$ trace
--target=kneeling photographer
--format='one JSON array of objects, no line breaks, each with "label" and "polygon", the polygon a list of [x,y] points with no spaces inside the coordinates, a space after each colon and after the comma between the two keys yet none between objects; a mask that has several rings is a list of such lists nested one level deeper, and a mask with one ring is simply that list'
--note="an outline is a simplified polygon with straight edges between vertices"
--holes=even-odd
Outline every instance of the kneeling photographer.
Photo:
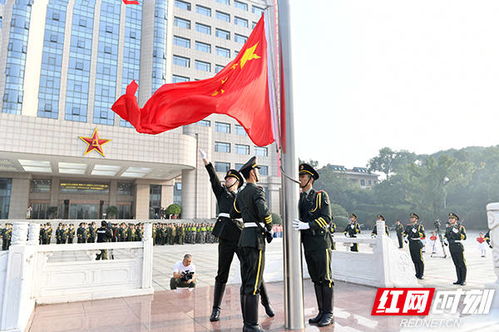
[{"label": "kneeling photographer", "polygon": [[170,287],[172,290],[178,287],[190,288],[194,288],[196,280],[195,273],[195,266],[192,262],[192,255],[186,253],[182,261],[177,262],[173,267],[173,276],[170,280]]}]

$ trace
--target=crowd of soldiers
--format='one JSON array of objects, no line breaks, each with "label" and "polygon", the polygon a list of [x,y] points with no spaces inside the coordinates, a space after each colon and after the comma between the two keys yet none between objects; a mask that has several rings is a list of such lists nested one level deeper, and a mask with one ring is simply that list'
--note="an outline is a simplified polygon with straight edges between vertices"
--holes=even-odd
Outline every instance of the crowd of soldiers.
[{"label": "crowd of soldiers", "polygon": [[7,223],[1,228],[0,229],[0,236],[2,240],[2,250],[8,250],[10,246],[12,237],[12,225],[11,223]]},{"label": "crowd of soldiers", "polygon": [[157,245],[191,244],[217,243],[218,239],[212,234],[213,224],[207,223],[190,223],[186,224],[178,223],[155,223],[153,226],[153,234],[154,244]]}]

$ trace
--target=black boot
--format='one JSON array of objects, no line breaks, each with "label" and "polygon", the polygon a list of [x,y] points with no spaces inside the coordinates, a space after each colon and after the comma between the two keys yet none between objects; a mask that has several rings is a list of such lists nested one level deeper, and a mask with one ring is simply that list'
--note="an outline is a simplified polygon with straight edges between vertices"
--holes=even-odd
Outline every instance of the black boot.
[{"label": "black boot", "polygon": [[324,312],[322,316],[320,321],[316,324],[321,327],[326,326],[333,324],[334,324],[333,311],[333,288],[328,286],[329,285],[323,285],[322,288],[323,304],[323,308]]},{"label": "black boot", "polygon": [[214,294],[214,299],[212,313],[210,317],[210,322],[219,321],[220,317],[220,307],[224,293],[226,284],[217,282],[215,283]]},{"label": "black boot", "polygon": [[323,314],[323,308],[322,289],[322,285],[318,284],[314,284],[314,288],[317,302],[318,306],[319,312],[316,317],[309,319],[309,323],[312,324],[316,324],[320,321]]},{"label": "black boot", "polygon": [[244,295],[244,314],[243,312],[244,321],[243,332],[264,332],[258,324],[258,295]]},{"label": "black boot", "polygon": [[262,305],[264,306],[266,314],[270,317],[274,317],[275,315],[270,305],[268,295],[266,291],[265,284],[262,282],[260,290],[261,302]]}]

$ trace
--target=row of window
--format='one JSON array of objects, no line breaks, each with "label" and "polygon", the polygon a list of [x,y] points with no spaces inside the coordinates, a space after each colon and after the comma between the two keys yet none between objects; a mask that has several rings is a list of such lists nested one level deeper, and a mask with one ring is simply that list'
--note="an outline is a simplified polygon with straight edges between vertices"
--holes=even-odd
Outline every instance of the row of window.
[{"label": "row of window", "polygon": [[[215,162],[214,165],[216,171],[219,172],[224,173],[228,171],[231,167],[231,164],[228,162]],[[269,174],[269,167],[264,165],[259,165],[260,167],[259,171],[260,175],[264,176],[268,176]],[[235,163],[235,169],[239,170],[244,164],[242,163]]]},{"label": "row of window", "polygon": [[[192,25],[190,20],[178,17],[174,17],[174,26],[185,29],[191,29]],[[208,25],[197,22],[196,21],[195,26],[196,31],[204,34],[211,35],[212,33],[212,27]],[[227,40],[231,40],[231,32],[220,28],[215,28],[215,36],[219,38]],[[244,44],[248,37],[240,34],[234,33],[234,40],[235,42]]]},{"label": "row of window", "polygon": [[[191,2],[180,0],[175,0],[175,6],[182,9],[190,11],[192,10]],[[211,17],[211,8],[199,5],[196,5],[196,12],[203,15]],[[249,11],[249,7],[247,3],[240,1],[234,0],[233,2],[235,7],[244,11]],[[252,4],[252,13],[260,15],[264,12],[264,8]],[[230,0],[215,0],[219,3],[222,3],[228,5],[232,4]]]},{"label": "row of window", "polygon": [[[196,13],[209,17],[213,16],[212,15],[212,9],[201,5],[196,5]],[[222,11],[216,10],[215,13],[215,17],[220,20],[230,23],[231,21],[231,15]],[[191,3],[181,0],[175,0],[175,6],[184,10],[191,11],[192,8]],[[249,26],[249,21],[246,19],[238,16],[234,16],[233,22],[237,25],[248,28]],[[262,13],[263,9],[254,5],[254,13]],[[248,5],[239,1],[240,4],[245,6],[244,10],[248,11]]]},{"label": "row of window", "polygon": [[[174,36],[173,41],[175,45],[186,48],[191,48],[191,40],[187,38],[178,36]],[[199,41],[195,41],[195,49],[199,51],[207,53],[211,53],[212,51],[212,46],[211,44]],[[223,57],[230,58],[231,56],[231,51],[230,49],[219,46],[215,46],[216,52],[216,54]],[[237,51],[235,51],[235,54],[237,54]]]},{"label": "row of window", "polygon": [[[221,152],[230,153],[231,151],[231,143],[223,142],[215,142],[215,152]],[[241,144],[234,144],[236,154],[245,155],[249,155],[250,153],[250,147],[249,145]],[[268,148],[266,147],[259,147],[255,146],[255,155],[258,156],[268,156]]]}]

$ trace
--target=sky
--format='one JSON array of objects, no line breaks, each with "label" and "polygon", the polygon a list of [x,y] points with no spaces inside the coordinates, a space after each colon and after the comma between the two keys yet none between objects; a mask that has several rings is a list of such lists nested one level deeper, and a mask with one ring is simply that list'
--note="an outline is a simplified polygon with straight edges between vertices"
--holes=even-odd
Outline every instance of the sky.
[{"label": "sky", "polygon": [[432,153],[443,149],[495,145],[499,144],[499,0],[435,0],[431,1],[379,0],[290,0],[296,145],[297,155],[302,159],[318,160],[321,166],[328,163],[349,166],[364,166],[383,147],[420,153]]}]

